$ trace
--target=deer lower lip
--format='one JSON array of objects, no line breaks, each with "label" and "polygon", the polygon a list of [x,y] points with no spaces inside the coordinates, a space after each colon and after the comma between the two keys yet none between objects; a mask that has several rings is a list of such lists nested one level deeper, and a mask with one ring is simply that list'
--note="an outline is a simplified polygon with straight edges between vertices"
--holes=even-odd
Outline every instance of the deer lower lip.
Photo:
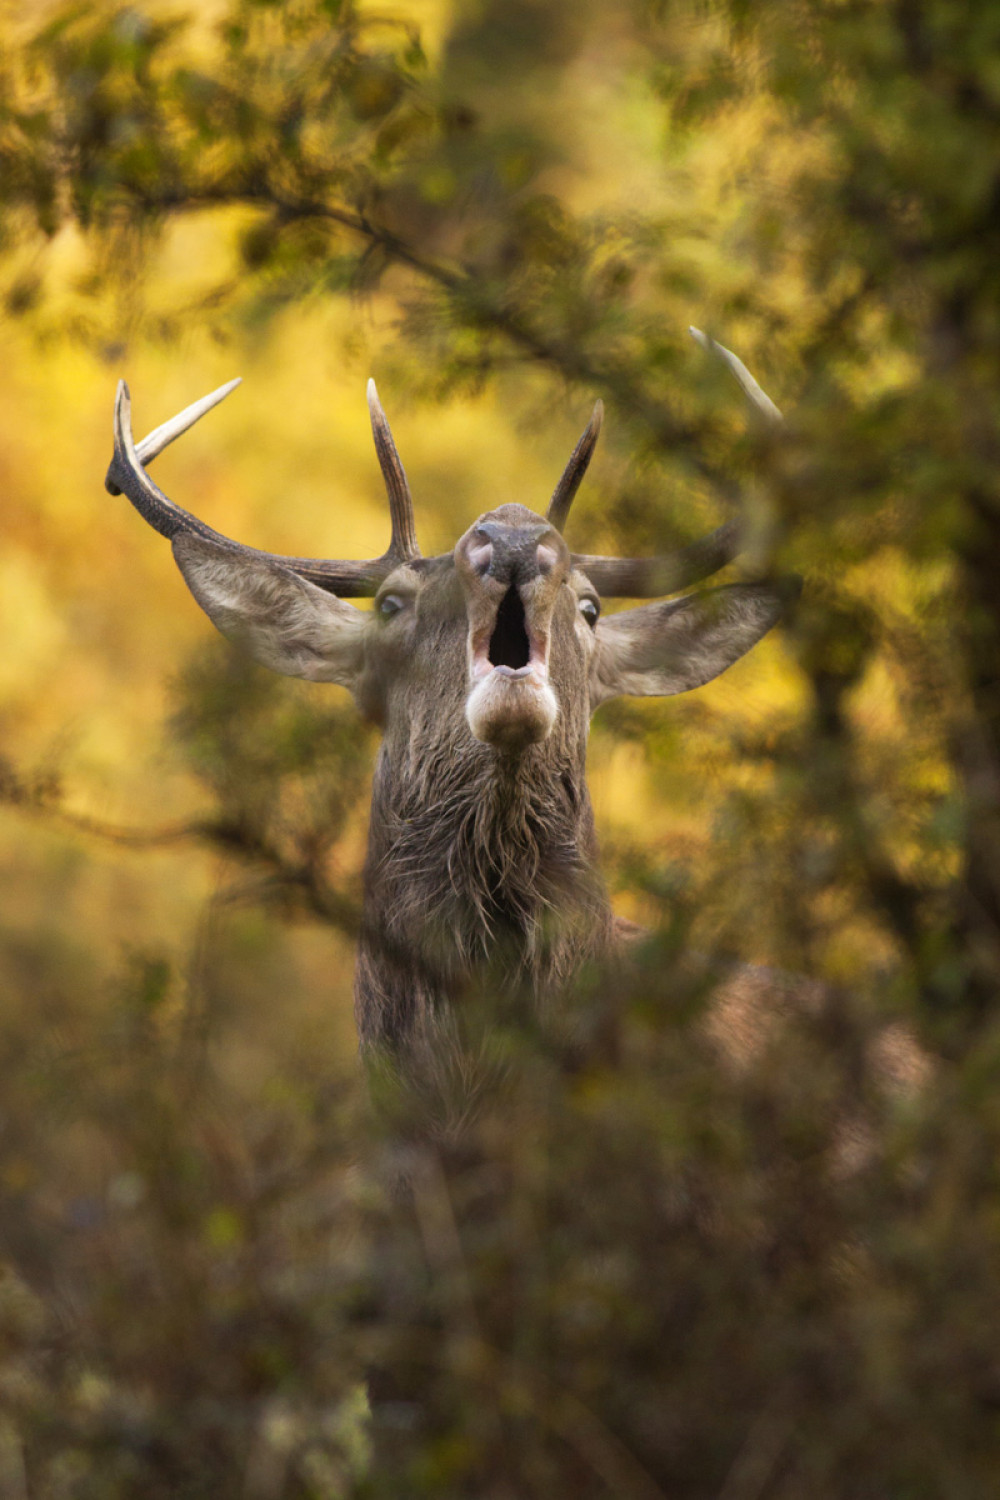
[{"label": "deer lower lip", "polygon": [[551,732],[558,714],[558,701],[549,682],[546,662],[533,654],[527,665],[515,667],[503,663],[491,664],[484,645],[473,655],[471,678],[466,704],[466,720],[474,738],[507,753],[517,753],[546,738]]},{"label": "deer lower lip", "polygon": [[474,684],[488,677],[514,683],[524,683],[532,687],[541,688],[548,682],[548,673],[544,660],[534,656],[527,665],[515,668],[503,664],[493,665],[484,651],[476,652],[472,665],[471,677]]}]

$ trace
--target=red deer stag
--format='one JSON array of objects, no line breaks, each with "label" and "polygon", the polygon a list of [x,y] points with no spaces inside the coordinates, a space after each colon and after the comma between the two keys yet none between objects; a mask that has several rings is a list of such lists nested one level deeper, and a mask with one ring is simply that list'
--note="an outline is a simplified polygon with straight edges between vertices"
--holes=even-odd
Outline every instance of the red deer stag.
[{"label": "red deer stag", "polygon": [[[598,438],[603,412],[599,401],[543,516],[516,502],[480,515],[449,553],[424,558],[417,546],[411,492],[373,382],[367,387],[372,429],[389,500],[392,539],[384,555],[366,562],[277,556],[232,541],[176,505],[152,482],[144,466],[234,388],[235,381],[196,403],[134,445],[127,387],[120,383],[115,412],[115,451],[105,484],[113,495],[123,492],[150,525],[172,541],[174,555],[193,596],[220,630],[277,673],[341,684],[384,733],[375,773],[355,993],[361,1044],[414,1045],[440,1007],[450,1005],[472,978],[493,966],[542,1004],[588,961],[613,952],[620,935],[597,866],[597,847],[585,766],[589,718],[596,707],[618,695],[671,695],[706,684],[751,648],[778,620],[796,581],[738,583],[601,617],[601,598],[664,596],[704,580],[730,562],[739,551],[739,524],[732,520],[680,552],[654,558],[617,558],[572,554],[561,533]],[[780,415],[735,356],[695,334],[727,361],[753,403],[772,421]],[[375,597],[371,613],[345,602],[348,597]]]}]

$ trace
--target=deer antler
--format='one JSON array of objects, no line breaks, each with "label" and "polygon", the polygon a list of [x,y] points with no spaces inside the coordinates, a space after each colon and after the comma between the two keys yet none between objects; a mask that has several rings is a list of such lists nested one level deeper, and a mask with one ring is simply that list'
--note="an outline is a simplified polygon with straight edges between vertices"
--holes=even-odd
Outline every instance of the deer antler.
[{"label": "deer antler", "polygon": [[386,487],[390,510],[391,526],[391,541],[386,557],[391,555],[399,562],[419,558],[421,554],[416,540],[413,502],[407,479],[373,380],[369,379],[367,393],[373,436]]},{"label": "deer antler", "polygon": [[695,340],[704,350],[721,358],[731,371],[750,402],[771,424],[777,425],[784,421],[782,412],[765,392],[740,359],[731,351],[695,327],[689,326],[689,332]]},{"label": "deer antler", "polygon": [[[240,383],[237,378],[202,398],[157,428],[137,446],[132,437],[129,393],[124,381],[119,383],[115,409],[115,452],[104,483],[111,494],[125,493],[147,522],[168,539],[182,532],[194,533],[232,552],[285,566],[325,590],[346,597],[373,597],[389,573],[403,561],[426,565],[417,544],[411,491],[373,380],[367,384],[373,434],[389,502],[392,540],[383,556],[363,561],[289,557],[262,551],[229,539],[171,501],[148,476],[145,465],[229,394]],[[605,597],[659,597],[708,578],[736,558],[741,546],[739,521],[729,520],[706,537],[672,553],[650,558],[572,554],[573,565],[585,572],[598,592]],[[546,517],[559,532],[564,528],[573,501],[594,451],[603,420],[603,404],[598,401],[556,487]],[[693,327],[690,333],[702,347],[724,360],[756,410],[770,423],[778,424],[783,416],[736,355]]]},{"label": "deer antler", "polygon": [[[703,538],[675,552],[651,558],[632,557],[620,558],[581,554],[572,554],[573,565],[583,571],[603,597],[654,598],[678,591],[711,576],[736,558],[741,548],[740,522],[731,519]],[[603,407],[598,403],[591,421],[574,450],[550,504],[547,518],[561,531],[565,523],[571,502],[585,473],[600,430]],[[694,327],[688,330],[703,349],[720,357],[732,372],[752,405],[768,422],[776,425],[783,420],[781,413],[736,355]]]},{"label": "deer antler", "polygon": [[325,590],[346,597],[374,597],[383,581],[400,562],[420,558],[415,536],[412,501],[407,481],[373,383],[369,387],[369,401],[376,446],[389,497],[392,536],[388,550],[381,557],[362,561],[287,557],[252,548],[226,537],[174,503],[149,477],[144,466],[230,393],[241,382],[234,380],[193,404],[149,434],[137,447],[133,441],[129,390],[124,381],[119,382],[115,408],[114,433],[115,452],[104,483],[111,495],[124,492],[145,520],[161,534],[170,539],[183,532],[196,534],[232,552],[285,566]]},{"label": "deer antler", "polygon": [[[222,401],[242,382],[241,377],[237,377],[186,408],[181,412],[149,433],[136,448],[136,454],[142,464],[146,465],[211,409]],[[106,489],[113,495],[121,494],[122,490],[110,480],[112,469],[109,467]]]},{"label": "deer antler", "polygon": [[603,402],[599,400],[595,403],[592,415],[567,464],[553,494],[545,517],[557,531],[563,531],[574,498],[587,470],[601,430],[604,412]]},{"label": "deer antler", "polygon": [[738,555],[741,545],[740,525],[731,519],[706,537],[672,553],[653,557],[613,557],[579,554],[572,554],[573,566],[582,570],[602,597],[651,598],[670,594],[710,577],[724,567]]}]

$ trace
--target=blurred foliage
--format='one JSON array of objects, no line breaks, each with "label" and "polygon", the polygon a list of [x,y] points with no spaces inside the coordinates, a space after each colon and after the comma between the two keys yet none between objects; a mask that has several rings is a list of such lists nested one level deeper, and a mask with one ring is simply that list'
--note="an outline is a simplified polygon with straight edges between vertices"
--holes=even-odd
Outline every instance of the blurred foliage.
[{"label": "blurred foliage", "polygon": [[[410,0],[379,10],[344,0],[219,0],[201,7],[51,3],[0,12],[0,294],[4,305],[0,710],[0,1195],[0,1492],[16,1497],[528,1496],[987,1497],[998,1465],[996,997],[1000,988],[1000,11],[943,0],[864,3]],[[170,490],[225,530],[289,553],[374,554],[385,542],[359,397],[362,376],[377,368],[431,545],[446,546],[475,513],[510,498],[541,505],[594,395],[609,404],[608,443],[570,524],[573,545],[637,552],[691,539],[738,502],[747,520],[747,566],[803,572],[804,600],[789,628],[708,690],[675,704],[610,704],[595,724],[592,779],[613,885],[653,933],[628,975],[594,975],[569,1002],[579,1027],[528,1032],[471,1003],[460,1037],[478,1093],[437,1132],[404,1086],[375,1079],[379,1124],[358,1101],[348,1010],[370,740],[337,696],[269,680],[222,647],[201,655],[204,629],[156,539],[100,494],[113,375],[126,364],[145,428],[233,371],[249,374],[241,400],[161,460]],[[748,424],[731,381],[688,342],[693,321],[736,349],[787,414],[777,434]],[[770,965],[763,1015],[734,1016],[701,953]],[[404,1139],[409,1196],[386,1194]],[[797,1007],[783,973],[824,982]],[[332,453],[339,510],[326,518]]]},{"label": "blurred foliage", "polygon": [[180,703],[171,725],[195,774],[213,796],[215,815],[192,830],[263,874],[241,892],[243,899],[297,903],[315,916],[353,931],[360,898],[329,878],[329,867],[367,780],[369,746],[349,705],[338,703],[324,708],[297,683],[273,683],[268,674],[236,652],[215,647],[211,653],[195,657],[176,687]]}]

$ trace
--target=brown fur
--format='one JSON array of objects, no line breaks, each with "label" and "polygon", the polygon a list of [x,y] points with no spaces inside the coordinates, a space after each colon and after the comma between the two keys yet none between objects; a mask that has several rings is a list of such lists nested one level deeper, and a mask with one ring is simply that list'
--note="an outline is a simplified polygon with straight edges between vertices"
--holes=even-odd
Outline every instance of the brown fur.
[{"label": "brown fur", "polygon": [[[777,584],[732,585],[693,597],[652,604],[596,621],[596,593],[554,528],[524,506],[510,504],[481,516],[446,557],[406,560],[386,577],[368,617],[278,562],[229,551],[204,537],[185,534],[175,540],[175,555],[196,598],[218,625],[275,670],[349,686],[361,710],[385,730],[375,775],[355,994],[361,1046],[416,1052],[423,1037],[432,1051],[448,1031],[443,1016],[487,981],[496,993],[527,994],[539,1010],[588,963],[616,952],[623,942],[599,874],[593,816],[586,780],[586,746],[591,710],[619,692],[670,694],[705,683],[753,645],[778,619],[789,590]],[[527,660],[520,668],[487,655],[514,596]]]},{"label": "brown fur", "polygon": [[[231,390],[222,386],[134,445],[127,387],[120,381],[115,410],[115,452],[105,483],[113,495],[124,491],[140,514],[173,544],[175,558],[196,599],[217,626],[273,671],[347,686],[361,710],[386,731],[375,779],[356,995],[361,1043],[400,1046],[433,1028],[469,985],[500,977],[502,990],[528,992],[540,1008],[586,964],[622,943],[597,868],[593,819],[584,769],[590,712],[616,694],[667,695],[696,688],[724,670],[774,625],[800,585],[793,579],[734,585],[632,609],[600,621],[598,593],[648,598],[698,583],[732,561],[739,549],[739,526],[731,520],[700,541],[660,559],[615,559],[570,553],[561,533],[600,432],[603,408],[599,402],[556,487],[545,518],[514,502],[480,516],[449,554],[424,559],[417,548],[412,496],[373,382],[367,388],[373,431],[389,501],[392,540],[383,556],[365,562],[283,557],[234,543],[174,503],[152,482],[144,466]],[[768,422],[781,416],[734,354],[692,329],[699,343],[719,354]],[[372,614],[359,614],[345,596],[375,595]]]},{"label": "brown fur", "polygon": [[383,708],[386,730],[374,777],[363,925],[356,983],[357,1020],[362,1043],[399,1042],[411,1031],[423,1031],[442,1002],[454,1003],[471,977],[493,970],[509,987],[533,989],[540,1000],[570,979],[584,961],[608,950],[614,919],[596,866],[597,846],[585,767],[588,714],[575,706],[586,701],[586,660],[575,639],[575,597],[567,587],[555,610],[550,651],[561,711],[550,736],[513,754],[474,739],[465,721],[465,628],[455,629],[454,580],[444,576],[421,593],[407,675],[389,683]]}]

